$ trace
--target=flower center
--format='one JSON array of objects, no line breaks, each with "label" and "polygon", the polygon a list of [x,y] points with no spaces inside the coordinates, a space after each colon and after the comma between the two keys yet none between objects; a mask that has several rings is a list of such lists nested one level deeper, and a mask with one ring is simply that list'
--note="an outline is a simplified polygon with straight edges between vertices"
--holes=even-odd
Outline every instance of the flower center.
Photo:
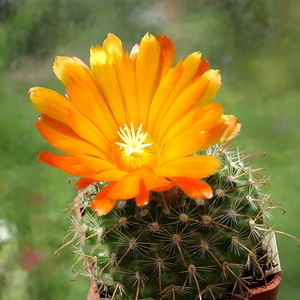
[{"label": "flower center", "polygon": [[143,144],[143,143],[147,137],[148,133],[147,132],[143,133],[142,128],[143,124],[141,123],[136,132],[133,124],[131,121],[130,126],[130,128],[128,128],[127,124],[124,124],[124,128],[123,130],[120,126],[119,129],[121,130],[117,131],[117,132],[120,137],[123,141],[125,143],[115,142],[115,143],[121,147],[124,148],[124,152],[129,156],[130,156],[135,153],[143,153],[143,148],[150,146],[153,144],[152,142]]},{"label": "flower center", "polygon": [[113,148],[113,157],[116,164],[121,170],[132,171],[140,168],[143,166],[147,166],[152,168],[158,166],[160,162],[160,156],[158,150],[152,141],[148,133],[143,131],[143,123],[136,129],[131,121],[130,126],[124,123],[124,128],[119,127],[119,131],[117,133],[122,141],[115,142],[116,147]]}]

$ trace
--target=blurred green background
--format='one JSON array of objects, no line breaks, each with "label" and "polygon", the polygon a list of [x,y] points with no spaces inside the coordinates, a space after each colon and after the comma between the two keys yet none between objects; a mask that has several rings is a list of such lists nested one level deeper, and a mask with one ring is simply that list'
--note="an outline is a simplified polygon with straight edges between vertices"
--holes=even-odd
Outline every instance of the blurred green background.
[{"label": "blurred green background", "polygon": [[[119,36],[128,51],[147,32],[157,35],[163,33],[169,36],[174,42],[178,57],[185,57],[192,52],[201,51],[204,57],[210,61],[212,68],[221,69],[223,85],[215,101],[222,102],[227,114],[235,114],[243,125],[241,135],[236,139],[240,149],[248,154],[258,151],[265,151],[267,155],[258,154],[251,157],[252,164],[258,167],[264,166],[269,169],[263,173],[271,177],[271,186],[265,190],[272,194],[272,200],[282,203],[288,212],[274,211],[271,222],[275,229],[300,237],[299,224],[300,202],[299,198],[300,102],[300,65],[299,61],[300,47],[300,2],[296,0],[161,0],[154,1],[120,0],[0,0],[0,208],[0,300],[55,300],[59,299],[70,300],[85,299],[89,284],[88,279],[78,275],[75,283],[69,280],[73,275],[70,269],[75,260],[68,248],[63,249],[58,257],[52,253],[60,247],[69,225],[69,219],[62,211],[72,200],[76,193],[67,180],[69,176],[58,170],[37,162],[37,153],[50,148],[35,130],[33,123],[38,117],[27,95],[28,88],[37,85],[47,87],[63,93],[63,87],[52,72],[52,65],[55,55],[76,56],[88,63],[90,45],[101,44],[109,31]],[[276,235],[284,274],[279,299],[298,300],[300,292],[300,270],[299,266],[300,250],[294,240],[282,235]]]}]

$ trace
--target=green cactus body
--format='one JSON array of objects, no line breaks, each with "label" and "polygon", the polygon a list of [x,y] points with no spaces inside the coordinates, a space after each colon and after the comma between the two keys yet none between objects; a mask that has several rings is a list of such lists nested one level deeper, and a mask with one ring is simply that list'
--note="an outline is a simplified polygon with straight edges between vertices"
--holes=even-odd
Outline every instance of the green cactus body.
[{"label": "green cactus body", "polygon": [[220,157],[223,169],[206,180],[214,190],[214,197],[208,200],[187,198],[177,187],[162,193],[152,193],[149,205],[142,209],[137,208],[134,201],[119,201],[115,208],[107,215],[98,218],[87,206],[97,191],[105,184],[90,187],[80,198],[80,203],[76,203],[75,208],[82,205],[80,220],[73,218],[74,222],[71,232],[76,229],[72,251],[78,255],[77,268],[82,262],[83,266],[78,272],[95,280],[99,287],[100,299],[132,300],[147,299],[217,299],[241,292],[248,289],[250,283],[264,279],[262,239],[263,229],[268,226],[263,217],[268,209],[264,204],[270,202],[260,191],[260,186],[266,182],[266,178],[254,176],[256,172],[246,165],[239,152],[225,150],[226,146],[206,148],[205,154]]}]

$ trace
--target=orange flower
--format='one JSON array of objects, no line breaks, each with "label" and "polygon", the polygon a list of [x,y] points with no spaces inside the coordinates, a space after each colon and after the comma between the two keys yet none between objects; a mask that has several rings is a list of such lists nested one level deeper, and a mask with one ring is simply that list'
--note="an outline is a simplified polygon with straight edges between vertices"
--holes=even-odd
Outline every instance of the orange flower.
[{"label": "orange flower", "polygon": [[99,216],[108,213],[119,199],[135,198],[137,204],[140,208],[148,203],[150,191],[162,192],[170,189],[176,184],[191,198],[212,198],[212,189],[203,179],[215,173],[220,167],[219,159],[208,155],[194,155],[198,151],[216,143],[230,139],[238,133],[240,126],[235,117],[224,115],[220,103],[210,103],[220,88],[220,75],[218,70],[212,70],[199,52],[192,53],[184,60],[180,60],[173,68],[174,54],[173,44],[165,35],[155,37],[146,33],[139,45],[135,45],[130,54],[124,51],[120,39],[110,33],[102,45],[91,48],[91,71],[79,58],[59,57],[54,61],[54,72],[66,87],[66,97],[48,89],[36,87],[30,89],[30,99],[41,113],[39,121],[35,123],[42,136],[49,141],[51,145],[69,155],[57,154],[46,151],[39,154],[39,160],[58,168],[72,175],[81,177],[75,185],[79,190],[93,183],[105,181],[111,182],[98,193],[91,203],[91,207]]}]

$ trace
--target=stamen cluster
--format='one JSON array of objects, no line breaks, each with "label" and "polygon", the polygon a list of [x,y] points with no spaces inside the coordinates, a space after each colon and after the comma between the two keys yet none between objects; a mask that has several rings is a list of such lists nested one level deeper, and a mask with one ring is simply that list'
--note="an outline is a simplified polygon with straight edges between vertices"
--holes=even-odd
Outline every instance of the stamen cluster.
[{"label": "stamen cluster", "polygon": [[142,122],[136,131],[132,122],[130,124],[130,130],[126,124],[124,124],[124,128],[123,130],[120,126],[118,132],[117,130],[118,136],[122,139],[124,143],[118,142],[114,142],[118,145],[123,148],[124,148],[124,152],[129,156],[135,153],[139,153],[139,154],[143,153],[145,147],[152,146],[153,142],[144,144],[143,143],[146,139],[148,134],[147,132],[143,132],[142,127],[143,126]]}]

